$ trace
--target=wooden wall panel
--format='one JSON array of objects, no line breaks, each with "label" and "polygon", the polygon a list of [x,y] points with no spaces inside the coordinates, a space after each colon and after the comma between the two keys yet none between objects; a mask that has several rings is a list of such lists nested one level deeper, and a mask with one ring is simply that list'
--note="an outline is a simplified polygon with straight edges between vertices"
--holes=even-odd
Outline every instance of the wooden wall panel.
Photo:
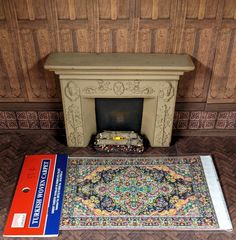
[{"label": "wooden wall panel", "polygon": [[[93,24],[91,24],[91,10],[92,12],[90,1],[82,0],[69,0],[65,1],[57,0],[57,4],[56,8],[57,14],[58,31],[59,45],[59,50],[62,52],[93,52],[93,46],[94,36],[92,28],[93,28]],[[90,20],[90,25],[88,24]]]},{"label": "wooden wall panel", "polygon": [[130,15],[130,0],[120,0],[118,1],[117,2],[117,18],[120,19],[128,19]]},{"label": "wooden wall panel", "polygon": [[61,52],[91,52],[90,37],[89,31],[85,28],[80,28],[82,29],[60,29],[60,48]]},{"label": "wooden wall panel", "polygon": [[177,38],[181,39],[177,43],[177,53],[187,53],[192,56],[193,60],[195,64],[195,71],[185,74],[180,80],[178,90],[178,98],[177,96],[179,102],[206,102],[208,91],[209,86],[211,79],[213,61],[215,50],[216,41],[217,39],[216,30],[220,22],[217,20],[218,8],[219,5],[217,0],[191,0],[187,1],[187,5],[183,4],[183,13],[186,14],[184,18],[183,28],[179,30],[179,34],[177,33]]},{"label": "wooden wall panel", "polygon": [[100,32],[100,52],[103,53],[109,53],[113,52],[112,45],[112,34],[113,36],[112,30],[108,29],[102,29]]},{"label": "wooden wall panel", "polygon": [[51,31],[52,27],[51,17],[51,8],[50,1],[42,0],[33,1],[31,0],[13,0],[12,3],[16,10],[16,19],[19,32],[19,37],[18,42],[22,56],[22,62],[21,62],[25,79],[25,83],[27,91],[27,95],[28,101],[37,101],[41,102],[54,101],[60,101],[60,91],[58,82],[53,74],[44,70],[44,65],[46,58],[49,54],[57,49],[54,34],[55,32]]},{"label": "wooden wall panel", "polygon": [[139,23],[139,27],[137,33],[137,37],[136,48],[137,52],[148,53],[167,53],[171,52],[172,47],[173,43],[171,41],[172,36],[174,31],[171,28],[172,23],[171,18],[171,8],[174,8],[175,1],[167,0],[168,1],[158,0],[150,0],[146,1],[142,0],[140,2]]},{"label": "wooden wall panel", "polygon": [[159,28],[161,29],[154,30],[153,36],[154,38],[154,52],[157,53],[166,53],[170,52],[168,51],[170,44],[170,30],[167,28]]},{"label": "wooden wall panel", "polygon": [[214,50],[212,46],[215,36],[214,31],[210,28],[204,28],[200,29],[192,28],[186,28],[183,33],[181,53],[187,53],[192,56],[195,66],[195,71],[190,72],[181,77],[178,88],[178,101],[187,102],[205,102],[207,97],[207,92],[210,81],[211,73],[211,68],[213,59]]},{"label": "wooden wall panel", "polygon": [[69,5],[69,1],[67,0],[57,0],[56,2],[56,6],[58,17],[58,19],[70,19]]},{"label": "wooden wall panel", "polygon": [[22,70],[20,65],[18,48],[15,44],[14,37],[14,33],[13,33],[11,24],[9,22],[10,17],[8,12],[9,8],[9,5],[4,6],[3,0],[1,0],[0,3],[0,98],[2,102],[16,101],[17,102],[25,100],[25,92],[23,80]]},{"label": "wooden wall panel", "polygon": [[129,18],[130,4],[129,5],[130,1],[128,0],[99,0],[98,3],[99,19],[104,20],[108,19],[112,20],[121,19],[127,19]]},{"label": "wooden wall panel", "polygon": [[138,44],[139,48],[139,52],[144,53],[150,53],[152,49],[152,31],[149,29],[141,29],[139,32],[139,40]]},{"label": "wooden wall panel", "polygon": [[216,54],[213,69],[212,80],[211,84],[208,98],[208,102],[217,102],[220,100],[223,102],[236,102],[235,95],[236,79],[235,81],[236,69],[235,65],[236,63],[236,55],[235,46],[236,48],[235,28],[234,30],[227,28],[225,29],[221,29],[219,39],[217,45]]},{"label": "wooden wall panel", "polygon": [[99,0],[99,19],[111,19],[111,0]]},{"label": "wooden wall panel", "polygon": [[212,69],[212,76],[207,101],[209,103],[236,103],[236,77],[235,79],[236,71],[236,49],[235,51],[236,43],[236,2],[229,0],[225,0],[222,13],[222,20],[221,25],[218,32],[218,37],[215,50],[215,54],[214,63]]},{"label": "wooden wall panel", "polygon": [[0,0],[0,20],[5,20],[5,15],[3,5],[3,1],[5,0]]},{"label": "wooden wall panel", "polygon": [[54,75],[43,69],[44,62],[48,54],[52,52],[93,52],[102,53],[106,52],[157,53],[187,53],[191,55],[196,66],[196,70],[183,76],[179,83],[177,100],[181,102],[236,103],[235,88],[236,83],[235,72],[236,59],[235,54],[236,0],[92,0],[0,0],[0,61],[1,65],[0,72],[0,101],[61,102],[58,80]]},{"label": "wooden wall panel", "polygon": [[[203,8],[203,13],[205,14],[201,14],[207,19],[216,19],[217,15],[217,9],[219,5],[219,1],[222,1],[220,0],[207,0]],[[205,0],[201,1],[201,2],[205,2],[203,1]]]},{"label": "wooden wall panel", "polygon": [[193,56],[195,59],[195,64],[196,66],[194,83],[192,93],[193,96],[198,99],[202,101],[205,101],[210,80],[211,72],[212,59],[214,52],[212,48],[212,44],[213,44],[215,36],[213,29],[203,28],[205,29],[201,29],[198,31],[197,40],[197,47],[195,48],[195,52],[196,52]]},{"label": "wooden wall panel", "polygon": [[128,30],[128,29],[123,28],[125,29],[118,29],[114,31],[114,48],[113,48],[115,52],[129,52],[129,44],[130,34]]},{"label": "wooden wall panel", "polygon": [[218,5],[219,0],[188,0],[187,3],[187,11],[186,18],[189,19],[211,19],[215,19],[216,17]]},{"label": "wooden wall panel", "polygon": [[225,0],[224,8],[223,13],[223,18],[226,19],[236,19],[236,1],[234,0]]},{"label": "wooden wall panel", "polygon": [[[177,97],[178,99],[191,98],[192,94],[192,92],[195,72],[196,71],[187,73],[180,79],[178,87],[178,93]],[[183,53],[187,53],[191,55],[195,54],[194,53],[195,42],[196,36],[196,29],[194,28],[188,28],[187,30],[186,28],[183,34],[183,41],[182,48],[180,52]]]},{"label": "wooden wall panel", "polygon": [[28,69],[29,81],[26,81],[29,97],[33,100],[38,98],[43,99],[51,98],[56,97],[57,93],[55,79],[53,75],[45,71],[43,67],[45,60],[46,56],[51,52],[49,33],[47,29],[29,30],[31,29],[22,29],[21,32],[21,36],[23,47],[23,52],[25,57],[25,61]]},{"label": "wooden wall panel", "polygon": [[9,98],[21,98],[22,96],[21,85],[18,76],[19,72],[17,68],[16,61],[14,55],[12,43],[8,30],[4,29],[0,29],[0,47],[1,53],[0,57],[1,67],[0,72],[1,76],[0,81],[0,96],[4,98],[5,100]]},{"label": "wooden wall panel", "polygon": [[60,38],[61,42],[60,43],[61,47],[61,51],[64,52],[73,52],[74,50],[73,40],[72,38],[73,30],[69,29],[61,29],[60,32]]},{"label": "wooden wall panel", "polygon": [[33,20],[38,19],[38,20],[42,19],[46,19],[46,9],[45,0],[36,0],[38,1],[30,0],[14,0],[14,4],[16,11],[18,20]]},{"label": "wooden wall panel", "polygon": [[141,19],[154,19],[152,20],[159,19],[169,19],[170,17],[171,0],[141,0],[141,16],[140,14]]},{"label": "wooden wall panel", "polygon": [[85,0],[56,0],[56,6],[59,20],[65,19],[70,20],[82,19],[86,19],[88,18],[87,11],[87,1]]},{"label": "wooden wall panel", "polygon": [[77,29],[79,30],[75,30],[76,46],[76,51],[79,52],[91,52],[91,50],[90,46],[91,46],[90,42],[89,31],[86,29]]}]

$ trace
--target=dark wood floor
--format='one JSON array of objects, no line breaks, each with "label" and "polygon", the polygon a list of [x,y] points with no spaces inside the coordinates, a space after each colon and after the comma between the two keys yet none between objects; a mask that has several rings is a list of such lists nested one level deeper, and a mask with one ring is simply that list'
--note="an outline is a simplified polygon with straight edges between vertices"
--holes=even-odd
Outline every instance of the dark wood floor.
[{"label": "dark wood floor", "polygon": [[[96,155],[98,154],[89,148],[67,148],[65,142],[65,137],[57,137],[40,133],[37,135],[30,134],[26,135],[18,134],[0,134],[0,213],[0,235],[2,236],[3,227],[4,227],[17,179],[23,159],[25,154],[54,153],[65,153],[76,156],[87,156]],[[173,139],[172,147],[166,148],[149,148],[143,155],[148,156],[200,154],[211,154],[214,160],[225,196],[232,222],[235,229],[236,227],[236,137],[181,137]],[[120,240],[133,239],[138,240],[179,239],[183,240],[204,239],[220,240],[231,239],[236,239],[236,229],[231,233],[223,232],[183,231],[61,231],[59,239],[103,240]]]}]

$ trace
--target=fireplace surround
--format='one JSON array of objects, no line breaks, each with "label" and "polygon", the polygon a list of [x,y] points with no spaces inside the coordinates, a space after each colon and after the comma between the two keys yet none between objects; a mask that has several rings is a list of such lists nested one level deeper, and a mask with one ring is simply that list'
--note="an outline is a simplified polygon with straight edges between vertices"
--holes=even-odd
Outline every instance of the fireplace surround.
[{"label": "fireplace surround", "polygon": [[152,147],[168,147],[171,141],[173,118],[179,77],[185,72],[193,70],[194,66],[191,59],[188,55],[166,54],[132,54],[112,53],[106,54],[84,53],[53,53],[49,55],[45,64],[45,68],[59,75],[61,89],[66,132],[67,142],[68,146],[75,147],[84,147],[88,145],[92,135],[96,133],[95,98],[144,98],[141,128],[141,133],[146,135]]}]

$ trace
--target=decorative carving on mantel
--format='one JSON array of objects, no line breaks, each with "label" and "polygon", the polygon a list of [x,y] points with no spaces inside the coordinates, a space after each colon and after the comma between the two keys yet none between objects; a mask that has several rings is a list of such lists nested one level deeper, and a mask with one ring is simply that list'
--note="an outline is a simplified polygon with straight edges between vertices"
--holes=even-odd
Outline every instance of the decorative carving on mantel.
[{"label": "decorative carving on mantel", "polygon": [[66,84],[65,91],[65,95],[69,100],[73,102],[74,101],[75,101],[79,98],[80,94],[79,96],[79,90],[76,83],[72,81],[70,81]]},{"label": "decorative carving on mantel", "polygon": [[66,108],[66,112],[65,116],[70,132],[68,136],[68,141],[69,141],[71,145],[79,145],[83,144],[83,133],[82,129],[83,129],[82,123],[82,119],[81,112],[78,106],[74,104],[73,104]]},{"label": "decorative carving on mantel", "polygon": [[[68,81],[64,88],[64,92],[67,99],[66,101],[68,105],[68,106],[65,107],[65,113],[66,111],[65,117],[67,124],[67,128],[68,130],[67,139],[68,142],[70,146],[79,145],[83,144],[83,127],[81,111],[80,106],[81,106],[80,99],[79,87],[78,86],[74,81]],[[68,102],[69,99],[69,104]]]},{"label": "decorative carving on mantel", "polygon": [[159,97],[163,99],[166,102],[170,101],[170,100],[174,95],[174,90],[175,90],[173,86],[170,82],[166,82],[163,84],[167,85],[159,91]]},{"label": "decorative carving on mantel", "polygon": [[106,92],[112,91],[116,95],[121,95],[129,93],[138,95],[139,94],[146,95],[150,95],[154,93],[155,91],[152,87],[144,86],[140,86],[141,82],[142,81],[137,80],[129,81],[111,81],[99,80],[95,83],[99,86],[91,87],[87,87],[82,90],[83,93],[88,95],[101,94],[108,93]]},{"label": "decorative carving on mantel", "polygon": [[101,94],[106,93],[108,91],[112,90],[112,88],[110,86],[110,81],[99,80],[95,82],[99,85],[96,87],[87,87],[82,90],[83,93],[86,94],[90,95],[91,94],[99,94],[97,93]]},{"label": "decorative carving on mantel", "polygon": [[113,84],[113,90],[116,96],[117,95],[122,95],[125,91],[126,90],[124,86],[124,83],[120,81],[116,82]]},{"label": "decorative carving on mantel", "polygon": [[172,131],[172,124],[171,126],[172,120],[171,111],[172,111],[170,106],[164,105],[164,125],[162,139],[162,144],[165,145],[165,146],[170,144],[170,131]]},{"label": "decorative carving on mantel", "polygon": [[134,80],[136,81],[127,82],[128,88],[131,93],[136,94],[140,94],[149,95],[154,93],[156,91],[153,88],[149,87],[141,87],[140,84],[141,82],[138,80]]},{"label": "decorative carving on mantel", "polygon": [[169,144],[170,132],[172,129],[172,124],[171,126],[172,120],[171,112],[174,110],[171,108],[172,107],[165,104],[159,108],[157,109],[157,113],[156,120],[157,118],[156,125],[156,129],[155,138],[158,143],[159,144],[163,146],[168,146]]}]

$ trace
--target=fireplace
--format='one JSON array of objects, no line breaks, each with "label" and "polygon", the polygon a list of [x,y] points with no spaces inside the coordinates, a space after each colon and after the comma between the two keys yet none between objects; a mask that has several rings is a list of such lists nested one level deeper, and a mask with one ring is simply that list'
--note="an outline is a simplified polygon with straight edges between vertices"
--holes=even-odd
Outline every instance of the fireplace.
[{"label": "fireplace", "polygon": [[179,78],[184,72],[193,70],[194,66],[190,57],[186,55],[162,54],[121,54],[117,53],[107,54],[91,54],[69,53],[53,53],[48,58],[44,67],[54,72],[60,76],[60,82],[66,131],[67,141],[68,146],[75,147],[83,147],[87,146],[90,140],[91,136],[97,132],[96,119],[96,110],[95,105],[96,99],[142,99],[143,103],[142,112],[141,131],[148,139],[152,147],[166,147],[170,145],[177,87]]}]

